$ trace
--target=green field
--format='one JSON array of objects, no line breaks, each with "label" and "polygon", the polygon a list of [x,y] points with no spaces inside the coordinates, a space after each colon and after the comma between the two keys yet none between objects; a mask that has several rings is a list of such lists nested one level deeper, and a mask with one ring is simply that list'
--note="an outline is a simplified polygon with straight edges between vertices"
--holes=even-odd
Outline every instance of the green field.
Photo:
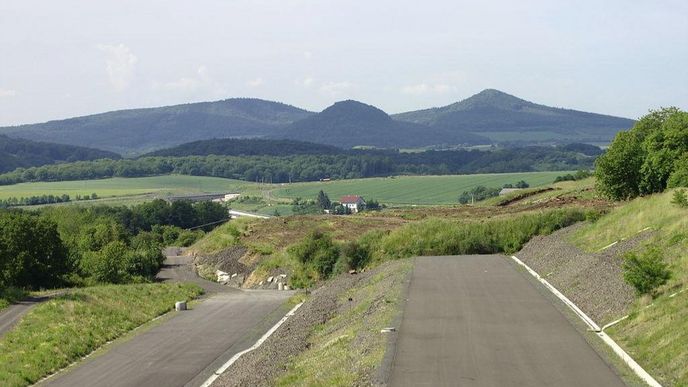
[{"label": "green field", "polygon": [[53,182],[23,183],[14,185],[0,186],[0,199],[27,197],[51,194],[58,195],[69,194],[74,201],[76,195],[89,195],[95,192],[100,199],[96,201],[85,201],[76,203],[89,204],[131,205],[159,197],[200,193],[221,193],[236,192],[264,198],[265,203],[256,205],[244,205],[240,203],[234,203],[237,209],[263,213],[272,215],[276,207],[283,216],[289,213],[288,205],[291,199],[298,197],[312,199],[322,189],[334,200],[338,200],[341,195],[356,194],[391,205],[424,205],[455,204],[460,193],[479,185],[491,187],[500,187],[505,184],[525,180],[532,187],[552,183],[556,176],[569,173],[565,172],[546,172],[433,176],[404,176],[384,178],[374,178],[286,184],[260,184],[237,180],[209,177],[174,175],[136,178],[113,178],[109,179]]},{"label": "green field", "polygon": [[69,194],[73,199],[78,195],[89,195],[95,192],[100,198],[130,196],[152,194],[163,196],[199,193],[216,193],[242,191],[249,187],[257,187],[256,183],[221,178],[175,175],[160,176],[136,178],[116,178],[92,180],[53,182],[23,183],[14,185],[0,186],[0,199],[5,199],[11,197],[23,197],[38,196],[46,194],[58,195]]},{"label": "green field", "polygon": [[460,193],[480,185],[491,187],[500,187],[507,183],[513,184],[520,180],[525,180],[531,187],[549,184],[558,176],[570,172],[534,172],[527,173],[484,174],[468,175],[430,176],[405,176],[386,178],[376,178],[332,181],[328,182],[294,183],[285,188],[276,189],[271,194],[276,198],[315,198],[320,190],[324,190],[333,201],[337,201],[341,196],[350,194],[363,196],[367,199],[374,199],[386,204],[397,205],[417,204],[422,205],[456,204]]}]

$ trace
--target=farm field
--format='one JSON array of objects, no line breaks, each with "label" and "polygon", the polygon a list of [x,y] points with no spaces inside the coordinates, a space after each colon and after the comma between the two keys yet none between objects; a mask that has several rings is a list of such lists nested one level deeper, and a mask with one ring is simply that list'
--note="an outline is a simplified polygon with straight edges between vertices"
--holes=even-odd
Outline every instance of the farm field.
[{"label": "farm field", "polygon": [[0,186],[0,199],[27,197],[51,194],[58,195],[69,194],[74,201],[76,195],[98,194],[99,200],[72,202],[84,205],[94,204],[129,205],[151,200],[156,197],[202,193],[218,193],[235,192],[262,198],[261,203],[247,204],[234,202],[232,207],[241,210],[273,215],[276,208],[281,215],[287,215],[291,212],[289,203],[296,197],[314,199],[321,188],[334,200],[338,200],[341,195],[356,194],[390,205],[431,205],[456,204],[458,195],[462,192],[479,185],[490,187],[500,187],[507,183],[515,183],[520,180],[524,180],[534,187],[552,183],[557,176],[570,173],[566,171],[547,172],[462,175],[430,176],[403,176],[384,178],[375,178],[284,184],[259,184],[245,181],[211,177],[174,175],[132,178],[117,178],[93,180],[54,182],[23,183],[14,185]]},{"label": "farm field", "polygon": [[11,197],[23,197],[38,196],[47,194],[58,195],[69,194],[73,199],[78,195],[89,195],[95,192],[100,198],[131,196],[139,196],[147,194],[166,195],[175,195],[199,193],[212,193],[241,191],[248,186],[256,186],[256,184],[243,181],[220,178],[177,175],[158,176],[135,178],[116,178],[92,180],[26,183],[4,186],[0,186],[0,199],[5,199]]},{"label": "farm field", "polygon": [[360,195],[368,199],[374,199],[386,204],[397,205],[408,205],[412,204],[425,205],[456,204],[459,194],[480,185],[491,187],[500,187],[508,183],[514,184],[520,180],[525,180],[532,187],[551,184],[557,176],[569,173],[564,171],[547,172],[488,174],[433,176],[403,176],[387,178],[375,178],[333,181],[325,182],[295,183],[286,188],[275,189],[272,193],[273,198],[315,198],[318,192],[322,190],[327,193],[331,200],[335,201],[344,195],[351,194]]}]

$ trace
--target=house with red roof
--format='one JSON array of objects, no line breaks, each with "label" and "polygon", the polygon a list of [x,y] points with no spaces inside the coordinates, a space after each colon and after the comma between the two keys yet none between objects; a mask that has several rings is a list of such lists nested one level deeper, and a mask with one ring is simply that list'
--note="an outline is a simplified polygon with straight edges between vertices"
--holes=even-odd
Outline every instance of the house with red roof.
[{"label": "house with red roof", "polygon": [[366,204],[364,199],[360,196],[356,195],[346,195],[341,197],[340,201],[341,205],[342,205],[350,209],[354,213],[358,212],[364,209]]}]

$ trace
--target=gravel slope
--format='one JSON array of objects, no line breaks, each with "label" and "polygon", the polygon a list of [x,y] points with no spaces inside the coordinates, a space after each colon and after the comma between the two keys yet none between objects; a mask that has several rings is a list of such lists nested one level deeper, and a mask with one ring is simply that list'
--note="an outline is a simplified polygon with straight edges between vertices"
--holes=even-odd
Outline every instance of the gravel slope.
[{"label": "gravel slope", "polygon": [[631,239],[621,241],[612,247],[597,253],[586,253],[569,242],[568,237],[580,227],[582,223],[562,229],[547,236],[539,236],[532,239],[516,256],[531,267],[574,302],[600,326],[624,315],[627,309],[635,299],[633,288],[624,282],[622,274],[622,254],[633,249],[641,242],[651,236],[651,232],[642,233]]},{"label": "gravel slope", "polygon": [[[213,387],[222,386],[271,386],[278,377],[284,373],[288,361],[310,348],[308,339],[315,327],[326,322],[351,307],[345,296],[349,290],[365,284],[376,275],[394,270],[400,261],[385,263],[374,269],[354,275],[344,274],[328,282],[323,286],[313,291],[311,295],[297,313],[289,319],[269,338],[257,349],[241,357],[222,375],[213,383]],[[377,375],[372,374],[362,376],[363,384],[372,384]]]}]

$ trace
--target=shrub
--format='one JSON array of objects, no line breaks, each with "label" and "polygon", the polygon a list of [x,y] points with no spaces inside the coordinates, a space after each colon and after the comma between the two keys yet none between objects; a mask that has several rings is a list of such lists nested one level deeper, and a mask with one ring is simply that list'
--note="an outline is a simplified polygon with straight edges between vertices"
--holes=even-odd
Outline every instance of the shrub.
[{"label": "shrub", "polygon": [[631,253],[626,254],[623,266],[624,274],[624,280],[636,289],[637,294],[641,295],[646,294],[653,294],[658,287],[666,283],[671,276],[668,266],[662,259],[661,251],[655,248],[651,248],[641,254]]},{"label": "shrub", "polygon": [[288,248],[288,253],[302,263],[306,268],[315,270],[321,279],[326,279],[332,274],[334,266],[338,259],[340,254],[339,247],[335,245],[330,236],[319,231],[315,231],[310,233],[300,242]]},{"label": "shrub", "polygon": [[672,203],[677,205],[682,208],[688,208],[688,195],[687,197],[686,192],[683,188],[678,190],[674,191],[672,202]]}]

